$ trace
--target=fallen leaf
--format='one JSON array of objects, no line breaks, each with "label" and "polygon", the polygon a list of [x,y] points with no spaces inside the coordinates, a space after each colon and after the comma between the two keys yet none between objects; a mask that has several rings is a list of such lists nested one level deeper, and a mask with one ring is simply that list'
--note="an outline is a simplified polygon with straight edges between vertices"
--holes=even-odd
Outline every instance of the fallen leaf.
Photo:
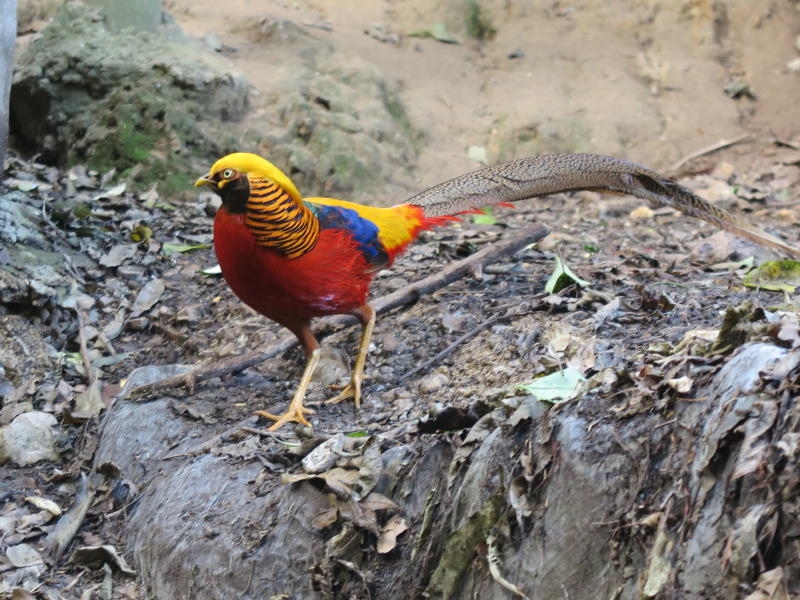
[{"label": "fallen leaf", "polygon": [[337,507],[331,507],[316,514],[312,517],[310,523],[312,527],[318,530],[324,529],[334,524],[339,519],[339,512]]},{"label": "fallen leaf", "polygon": [[644,220],[651,219],[655,213],[653,209],[645,205],[643,205],[638,207],[629,213],[630,218],[635,219],[640,219]]},{"label": "fallen leaf", "polygon": [[734,480],[759,470],[761,466],[767,464],[767,455],[770,449],[770,436],[766,435],[772,429],[778,414],[778,402],[764,400],[755,403],[744,424],[745,438],[741,445],[731,479]]},{"label": "fallen leaf", "polygon": [[164,243],[162,246],[162,250],[166,253],[182,253],[189,252],[195,250],[211,248],[209,244],[182,244]]},{"label": "fallen leaf", "polygon": [[143,201],[146,208],[153,208],[159,200],[159,195],[157,189],[156,183],[153,183],[152,187],[148,190],[139,194],[139,198]]},{"label": "fallen leaf", "polygon": [[25,498],[25,501],[40,509],[44,510],[55,516],[61,516],[62,511],[58,504],[51,500],[38,496],[30,496]]},{"label": "fallen leaf", "polygon": [[305,456],[302,461],[302,466],[305,473],[312,474],[319,474],[329,470],[334,467],[337,461],[342,454],[344,446],[344,438],[343,434],[339,433],[320,444]]},{"label": "fallen leaf", "polygon": [[539,400],[554,403],[567,401],[577,396],[582,388],[582,384],[586,381],[581,372],[571,367],[567,368],[536,379],[528,384],[519,385],[518,389],[531,394]]},{"label": "fallen leaf", "polygon": [[71,563],[78,565],[86,566],[90,568],[100,568],[103,564],[107,564],[111,566],[113,570],[130,576],[135,576],[136,572],[127,563],[112,545],[97,545],[95,546],[85,546],[77,548],[72,555],[70,559]]},{"label": "fallen leaf", "polygon": [[127,183],[123,182],[107,190],[102,191],[95,196],[94,200],[98,200],[102,199],[119,197],[125,192]]},{"label": "fallen leaf", "polygon": [[283,474],[280,481],[285,484],[290,483],[294,483],[317,478],[323,480],[329,491],[333,492],[339,499],[349,499],[352,494],[354,484],[358,481],[359,473],[358,469],[349,469],[340,467],[336,467],[326,472],[318,474]]},{"label": "fallen leaf", "polygon": [[130,317],[136,317],[149,310],[160,300],[161,296],[165,290],[165,284],[163,279],[158,278],[150,280],[141,290],[134,301]]},{"label": "fallen leaf", "polygon": [[127,260],[135,256],[137,251],[138,245],[136,244],[119,244],[112,247],[107,254],[101,257],[99,261],[101,265],[111,268],[117,267],[124,263]]},{"label": "fallen leaf", "polygon": [[762,290],[793,293],[800,284],[800,261],[792,260],[767,261],[746,274],[742,281],[745,286]]},{"label": "fallen leaf", "polygon": [[693,386],[693,381],[690,377],[686,376],[664,380],[666,384],[680,394],[686,394],[690,392]]},{"label": "fallen leaf", "polygon": [[17,568],[23,568],[35,566],[44,565],[44,561],[38,551],[31,546],[25,543],[9,546],[5,552],[5,556],[12,565]]},{"label": "fallen leaf", "polygon": [[170,364],[168,365],[150,365],[136,368],[124,379],[120,381],[120,386],[121,390],[118,396],[120,398],[124,398],[137,389],[144,386],[154,384],[166,379],[177,376],[183,375],[196,369],[196,367],[179,364]]},{"label": "fallen leaf", "polygon": [[97,417],[106,406],[102,394],[102,390],[103,382],[97,377],[92,384],[75,398],[75,405],[73,410],[69,412],[69,417],[76,422],[84,422],[90,419]]},{"label": "fallen leaf", "polygon": [[393,550],[397,545],[397,537],[408,530],[408,525],[404,518],[399,515],[393,515],[381,529],[377,545],[377,552],[380,554],[385,554]]},{"label": "fallen leaf", "polygon": [[202,273],[206,275],[221,275],[222,271],[220,265],[219,266],[218,264],[211,267],[206,268],[201,270],[201,274]]},{"label": "fallen leaf", "polygon": [[451,33],[443,23],[439,23],[427,28],[409,34],[409,37],[428,38],[432,38],[440,42],[445,43],[457,44],[458,42],[457,38]]},{"label": "fallen leaf", "polygon": [[651,551],[644,588],[642,592],[645,597],[652,597],[658,595],[668,581],[672,570],[672,566],[667,555],[670,545],[670,541],[664,527],[660,527],[658,531]]},{"label": "fallen leaf", "polygon": [[783,341],[790,343],[792,348],[797,348],[800,344],[800,326],[796,321],[784,320],[781,324],[777,334],[777,338]]},{"label": "fallen leaf", "polygon": [[791,600],[784,579],[784,575],[782,567],[778,567],[771,570],[761,573],[756,584],[756,590],[742,600]]},{"label": "fallen leaf", "polygon": [[590,282],[582,279],[573,272],[563,260],[560,256],[556,255],[553,273],[552,273],[545,286],[545,291],[550,294],[554,294],[571,285],[576,284],[582,287],[590,286]]},{"label": "fallen leaf", "polygon": [[488,164],[488,158],[485,146],[473,145],[468,147],[467,154],[468,158],[476,162],[480,163],[484,165]]}]

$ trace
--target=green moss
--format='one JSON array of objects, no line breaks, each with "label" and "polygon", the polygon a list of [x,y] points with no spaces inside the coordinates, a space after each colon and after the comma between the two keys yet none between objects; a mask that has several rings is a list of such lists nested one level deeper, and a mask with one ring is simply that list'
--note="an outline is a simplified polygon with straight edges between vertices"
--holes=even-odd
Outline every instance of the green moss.
[{"label": "green moss", "polygon": [[467,0],[466,9],[465,23],[467,35],[475,39],[482,41],[493,39],[496,34],[496,30],[493,25],[489,16],[483,10],[477,0]]},{"label": "green moss", "polygon": [[414,130],[409,117],[401,100],[398,94],[387,86],[382,84],[380,87],[381,96],[384,107],[389,115],[399,127],[404,134],[409,138],[417,151],[419,150],[418,145],[421,138],[421,134]]},{"label": "green moss", "polygon": [[477,556],[477,549],[483,545],[488,535],[497,523],[501,516],[501,508],[504,498],[505,488],[501,485],[496,492],[491,496],[478,512],[471,516],[467,523],[450,535],[446,543],[438,564],[432,575],[427,589],[433,597],[450,598],[454,597],[460,586],[464,583],[465,573]]}]

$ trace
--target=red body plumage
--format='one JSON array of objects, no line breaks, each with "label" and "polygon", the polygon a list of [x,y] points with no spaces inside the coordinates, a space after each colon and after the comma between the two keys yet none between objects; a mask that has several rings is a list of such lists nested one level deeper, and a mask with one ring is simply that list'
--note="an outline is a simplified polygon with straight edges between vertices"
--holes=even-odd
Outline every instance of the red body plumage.
[{"label": "red body plumage", "polygon": [[330,229],[321,231],[314,248],[309,252],[293,260],[273,250],[259,245],[244,221],[244,215],[231,213],[222,206],[215,217],[214,230],[215,249],[224,277],[236,295],[255,310],[295,332],[312,318],[325,315],[348,313],[364,304],[375,270],[365,259],[350,235],[346,231]]}]

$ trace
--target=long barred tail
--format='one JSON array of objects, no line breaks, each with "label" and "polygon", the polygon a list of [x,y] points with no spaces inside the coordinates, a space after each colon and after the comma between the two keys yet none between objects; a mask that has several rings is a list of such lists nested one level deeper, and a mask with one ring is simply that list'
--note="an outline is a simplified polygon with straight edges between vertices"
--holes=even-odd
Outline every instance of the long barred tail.
[{"label": "long barred tail", "polygon": [[778,249],[800,258],[800,250],[782,240],[744,222],[726,211],[711,204],[688,189],[642,166],[620,159],[599,155],[578,153],[542,155],[514,160],[475,171],[434,186],[410,198],[405,203],[421,207],[426,216],[432,218],[461,214],[478,208],[563,192],[582,190],[607,191],[626,194],[645,199],[657,206],[669,206],[760,244]]}]

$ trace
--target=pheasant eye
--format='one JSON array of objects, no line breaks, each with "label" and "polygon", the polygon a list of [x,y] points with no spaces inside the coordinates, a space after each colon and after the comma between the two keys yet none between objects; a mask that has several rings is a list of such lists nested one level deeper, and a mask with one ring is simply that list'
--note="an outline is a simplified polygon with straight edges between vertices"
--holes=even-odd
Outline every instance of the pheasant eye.
[{"label": "pheasant eye", "polygon": [[235,170],[231,169],[225,169],[222,173],[222,178],[226,180],[228,180],[232,179],[235,175]]}]

